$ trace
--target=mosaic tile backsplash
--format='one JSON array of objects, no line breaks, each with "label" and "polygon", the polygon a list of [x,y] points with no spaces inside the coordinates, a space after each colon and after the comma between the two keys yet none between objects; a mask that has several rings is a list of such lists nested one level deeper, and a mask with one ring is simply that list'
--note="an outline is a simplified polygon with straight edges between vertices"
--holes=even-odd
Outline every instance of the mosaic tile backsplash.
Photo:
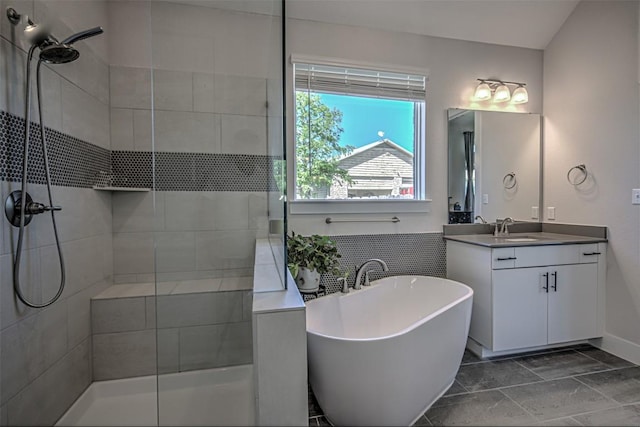
[{"label": "mosaic tile backsplash", "polygon": [[[389,271],[382,273],[378,266],[373,266],[370,276],[371,280],[376,280],[383,277],[399,275],[423,275],[441,277],[446,277],[446,246],[442,233],[419,233],[413,234],[348,235],[332,236],[342,257],[340,262],[342,270],[349,269],[348,283],[352,287],[355,280],[355,268],[360,265],[368,259],[377,258],[384,260],[389,267]],[[338,292],[342,289],[333,275],[323,275],[320,282],[326,293]],[[304,295],[305,300],[312,299],[314,295]]]}]

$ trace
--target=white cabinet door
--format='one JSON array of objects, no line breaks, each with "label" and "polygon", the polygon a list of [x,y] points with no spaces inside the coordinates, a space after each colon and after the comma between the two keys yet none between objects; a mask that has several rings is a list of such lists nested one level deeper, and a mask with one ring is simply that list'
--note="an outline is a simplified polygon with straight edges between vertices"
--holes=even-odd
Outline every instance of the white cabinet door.
[{"label": "white cabinet door", "polygon": [[548,268],[523,268],[525,269],[493,270],[493,331],[492,350],[497,351],[536,346],[547,345],[547,293],[544,288],[546,281],[544,274],[548,272]]},{"label": "white cabinet door", "polygon": [[547,268],[551,275],[548,299],[548,344],[591,338],[598,336],[597,319],[597,304],[598,290],[597,286],[598,276],[597,264],[580,264],[576,265],[556,266]]}]

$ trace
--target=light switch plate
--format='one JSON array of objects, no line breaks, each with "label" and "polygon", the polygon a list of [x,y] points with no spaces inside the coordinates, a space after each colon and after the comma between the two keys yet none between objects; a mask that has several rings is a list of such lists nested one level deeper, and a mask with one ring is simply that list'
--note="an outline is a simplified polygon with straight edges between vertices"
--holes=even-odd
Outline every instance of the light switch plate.
[{"label": "light switch plate", "polygon": [[555,207],[548,207],[547,210],[547,216],[548,220],[555,220]]},{"label": "light switch plate", "polygon": [[638,205],[639,203],[640,205],[640,189],[633,189],[632,192],[632,204]]},{"label": "light switch plate", "polygon": [[531,218],[534,219],[538,219],[539,217],[539,210],[538,206],[533,206],[531,209]]},{"label": "light switch plate", "polygon": [[482,203],[484,204],[488,204],[489,202],[489,195],[487,194],[483,194],[482,197]]}]

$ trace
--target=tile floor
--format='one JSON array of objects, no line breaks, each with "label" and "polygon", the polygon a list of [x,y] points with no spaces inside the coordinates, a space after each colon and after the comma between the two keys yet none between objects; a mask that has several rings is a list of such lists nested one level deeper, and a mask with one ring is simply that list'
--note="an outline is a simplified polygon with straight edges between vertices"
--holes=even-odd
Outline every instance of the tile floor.
[{"label": "tile floor", "polygon": [[[416,426],[492,425],[605,426],[640,425],[640,367],[589,345],[581,345],[568,348],[481,360],[467,350],[464,356],[456,380],[451,388],[416,422]],[[311,391],[309,391],[309,426],[329,425]]]}]

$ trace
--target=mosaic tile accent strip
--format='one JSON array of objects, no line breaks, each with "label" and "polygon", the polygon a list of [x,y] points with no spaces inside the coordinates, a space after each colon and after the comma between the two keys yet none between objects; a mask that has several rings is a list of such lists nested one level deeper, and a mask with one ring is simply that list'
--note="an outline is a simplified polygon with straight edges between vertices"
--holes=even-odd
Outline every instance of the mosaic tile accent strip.
[{"label": "mosaic tile accent strip", "polygon": [[[384,273],[374,266],[370,277],[372,281],[384,277],[398,275],[423,275],[441,277],[446,277],[446,246],[442,233],[418,233],[414,234],[347,235],[330,237],[335,241],[341,257],[341,269],[349,268],[348,282],[352,287],[355,280],[355,266],[360,265],[368,259],[377,258],[384,260],[389,267],[389,271]],[[321,286],[324,286],[326,294],[340,291],[342,290],[334,275],[323,275],[321,279]],[[305,301],[316,297],[313,295],[304,295]]]},{"label": "mosaic tile accent strip", "polygon": [[[95,184],[98,171],[110,171],[111,167],[110,151],[92,144],[46,127],[50,171],[53,185],[75,187],[90,188]],[[22,178],[23,147],[25,120],[19,117],[0,110],[0,180],[12,182],[20,182]],[[42,142],[39,124],[31,122],[28,174],[28,182],[35,184],[45,184],[46,180],[42,152]]]},{"label": "mosaic tile accent strip", "polygon": [[111,158],[113,182],[113,186],[121,187],[153,188],[153,152],[111,151]]},{"label": "mosaic tile accent strip", "polygon": [[[46,128],[52,183],[58,186],[90,188],[99,183],[123,187],[154,188],[153,171],[156,172],[155,189],[159,191],[274,191],[278,188],[274,176],[275,166],[281,159],[273,156],[194,153],[111,151],[52,129]],[[22,175],[23,147],[25,119],[0,110],[0,181],[20,182]],[[28,174],[29,183],[46,184],[42,150],[41,134],[39,124],[31,122]]]},{"label": "mosaic tile accent strip", "polygon": [[252,155],[218,154],[162,152],[153,153],[149,152],[113,151],[112,154],[114,181],[114,185],[129,187],[151,187],[154,167],[156,175],[155,190],[162,191],[270,191],[277,189],[274,177],[274,162],[279,159],[270,156]]}]

